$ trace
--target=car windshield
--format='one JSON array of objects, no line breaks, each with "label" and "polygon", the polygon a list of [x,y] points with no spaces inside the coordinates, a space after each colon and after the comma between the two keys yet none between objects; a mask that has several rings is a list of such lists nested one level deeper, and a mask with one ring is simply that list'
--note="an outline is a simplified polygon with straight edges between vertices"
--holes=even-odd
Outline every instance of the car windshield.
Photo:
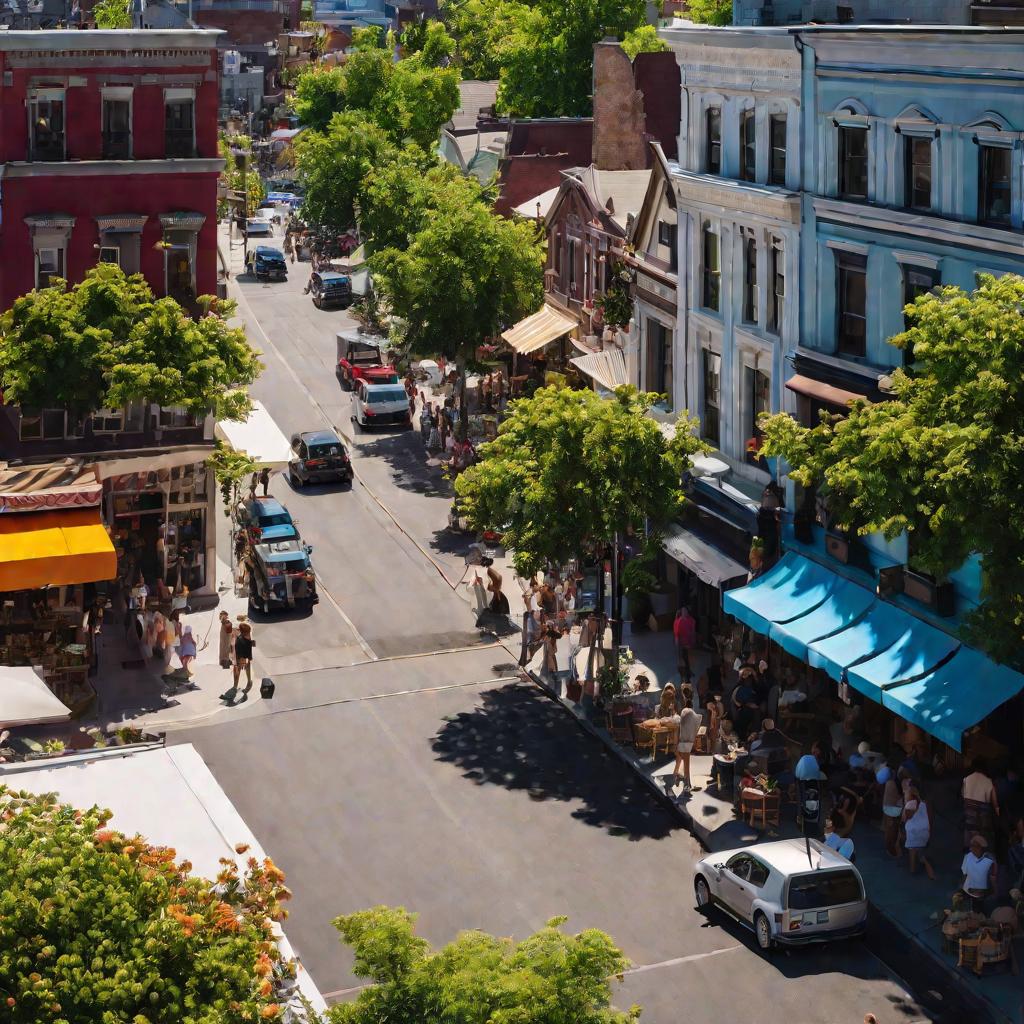
[{"label": "car windshield", "polygon": [[283,262],[284,259],[283,254],[275,250],[259,250],[257,253],[257,258],[268,261],[277,262]]},{"label": "car windshield", "polygon": [[861,885],[855,872],[848,869],[821,871],[793,876],[789,881],[788,907],[792,910],[820,909],[855,902],[862,899]]},{"label": "car windshield", "polygon": [[267,527],[281,525],[288,525],[292,522],[289,515],[287,512],[260,515],[258,524],[262,527]]},{"label": "car windshield", "polygon": [[342,450],[340,444],[334,443],[322,443],[318,444],[313,444],[309,446],[310,458],[323,458],[342,455]]},{"label": "car windshield", "polygon": [[369,403],[374,404],[393,402],[400,401],[405,401],[407,397],[403,387],[394,387],[392,388],[387,388],[368,390],[367,394]]},{"label": "car windshield", "polygon": [[380,356],[379,351],[375,348],[360,348],[351,352],[350,358],[352,362],[360,364],[376,364],[380,362]]}]

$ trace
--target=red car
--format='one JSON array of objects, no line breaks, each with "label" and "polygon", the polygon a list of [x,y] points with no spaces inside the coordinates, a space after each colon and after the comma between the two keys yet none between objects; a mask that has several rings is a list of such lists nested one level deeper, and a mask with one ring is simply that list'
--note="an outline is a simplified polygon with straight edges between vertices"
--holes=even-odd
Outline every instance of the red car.
[{"label": "red car", "polygon": [[400,380],[394,367],[383,363],[379,342],[385,340],[374,335],[362,336],[355,332],[338,332],[337,337],[337,364],[336,373],[344,389],[352,390],[358,381],[365,381],[370,384],[397,384]]}]

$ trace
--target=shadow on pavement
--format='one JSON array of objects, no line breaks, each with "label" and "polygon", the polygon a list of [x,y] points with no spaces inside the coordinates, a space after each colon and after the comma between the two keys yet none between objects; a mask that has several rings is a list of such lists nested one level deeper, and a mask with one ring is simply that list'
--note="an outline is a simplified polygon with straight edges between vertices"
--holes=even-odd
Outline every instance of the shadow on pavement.
[{"label": "shadow on pavement", "polygon": [[359,445],[360,454],[365,457],[379,458],[389,466],[394,484],[399,488],[432,497],[453,496],[452,484],[442,477],[437,467],[428,466],[420,435],[416,430],[405,430],[396,433],[380,434],[361,432],[362,441]]},{"label": "shadow on pavement", "polygon": [[530,684],[516,683],[485,692],[475,710],[454,716],[443,725],[431,743],[438,760],[462,769],[463,777],[479,785],[497,785],[527,793],[534,800],[557,800],[577,804],[571,815],[581,822],[633,840],[662,839],[681,827],[673,814],[647,791],[647,787],[622,770],[600,745],[578,730],[567,730],[564,713]]}]

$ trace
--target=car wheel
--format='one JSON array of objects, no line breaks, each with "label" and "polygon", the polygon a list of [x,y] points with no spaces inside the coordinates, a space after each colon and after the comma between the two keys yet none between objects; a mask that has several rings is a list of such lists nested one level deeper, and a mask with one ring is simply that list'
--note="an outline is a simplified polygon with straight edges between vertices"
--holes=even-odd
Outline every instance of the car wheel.
[{"label": "car wheel", "polygon": [[759,911],[755,914],[753,922],[755,934],[758,945],[762,951],[766,952],[770,951],[773,945],[773,939],[770,924],[765,914]]},{"label": "car wheel", "polygon": [[698,909],[704,909],[709,907],[712,902],[712,898],[709,886],[704,876],[698,875],[694,881],[695,896]]},{"label": "car wheel", "polygon": [[289,481],[293,489],[298,489],[303,486],[303,482],[300,477],[297,477],[294,472],[289,472]]},{"label": "car wheel", "polygon": [[321,301],[315,294],[312,300],[315,307],[319,309],[322,309]]}]

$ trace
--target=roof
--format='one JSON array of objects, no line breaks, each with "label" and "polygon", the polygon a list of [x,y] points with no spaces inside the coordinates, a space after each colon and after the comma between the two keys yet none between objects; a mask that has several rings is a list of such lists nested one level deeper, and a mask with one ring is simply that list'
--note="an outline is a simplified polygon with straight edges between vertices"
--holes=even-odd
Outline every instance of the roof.
[{"label": "roof", "polygon": [[547,190],[539,195],[530,198],[524,202],[514,207],[513,212],[519,216],[526,218],[546,217],[558,195],[560,189],[560,185]]},{"label": "roof", "polygon": [[87,51],[151,49],[216,49],[219,36],[226,35],[222,29],[118,29],[81,31],[77,29],[31,30],[5,30],[0,33],[0,51]]},{"label": "roof", "polygon": [[319,276],[322,281],[341,280],[349,280],[351,275],[335,271],[323,271],[319,272]]},{"label": "roof", "polygon": [[585,167],[570,168],[565,175],[579,181],[589,196],[593,205],[599,210],[607,210],[614,223],[618,225],[624,236],[631,218],[636,217],[643,205],[651,175],[651,169],[637,170],[603,171],[591,165]]},{"label": "roof", "polygon": [[308,444],[327,443],[342,443],[336,432],[329,430],[321,430],[319,431],[304,432],[299,435],[302,440]]},{"label": "roof", "polygon": [[801,871],[853,867],[850,861],[816,839],[810,839],[811,863],[808,861],[806,841],[802,838],[792,838],[725,851],[718,856],[727,858],[737,853],[748,853],[769,866],[784,874],[791,874]]},{"label": "roof", "polygon": [[295,128],[293,129],[276,129],[270,136],[271,141],[292,141],[305,130],[302,128]]},{"label": "roof", "polygon": [[505,216],[516,206],[560,184],[563,171],[588,164],[592,158],[593,122],[591,118],[553,118],[512,121],[504,152],[499,165],[500,194],[494,211]]},{"label": "roof", "polygon": [[293,561],[300,558],[308,564],[308,556],[303,543],[296,537],[274,541],[267,543],[260,543],[256,545],[256,551],[264,563],[271,564]]},{"label": "roof", "polygon": [[492,106],[495,102],[498,85],[497,81],[466,80],[459,82],[460,102],[459,109],[452,115],[452,123],[456,128],[476,125],[479,110],[483,108]]},{"label": "roof", "polygon": [[255,510],[262,514],[269,514],[287,513],[287,509],[283,505],[278,499],[270,497],[258,497],[251,502]]},{"label": "roof", "polygon": [[[364,381],[364,386],[367,391],[373,392],[385,390],[394,390],[399,389],[404,390],[404,386],[400,383],[372,383]],[[385,367],[369,368],[372,369],[386,369]]]},{"label": "roof", "polygon": [[271,254],[283,258],[283,254],[281,250],[275,247],[261,245],[256,247],[255,251],[257,255],[262,254]]}]

